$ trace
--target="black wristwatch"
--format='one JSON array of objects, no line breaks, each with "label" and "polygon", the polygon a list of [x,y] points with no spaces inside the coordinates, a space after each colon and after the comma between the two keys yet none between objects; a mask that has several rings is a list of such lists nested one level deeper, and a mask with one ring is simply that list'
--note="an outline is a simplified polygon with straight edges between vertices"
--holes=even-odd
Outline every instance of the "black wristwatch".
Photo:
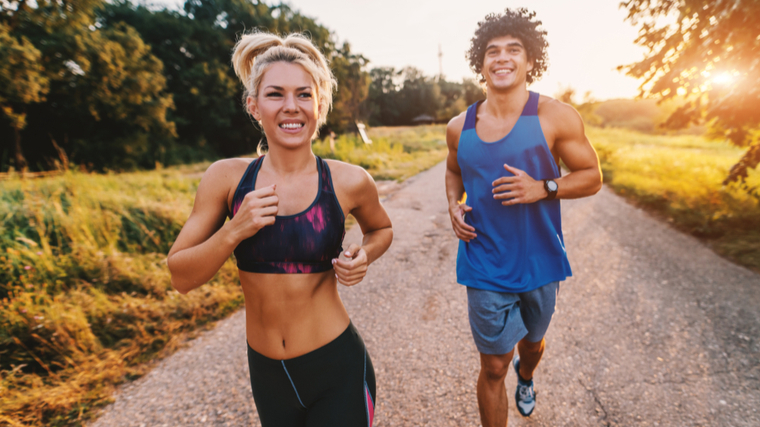
[{"label": "black wristwatch", "polygon": [[558,185],[554,180],[548,179],[547,180],[543,180],[545,190],[546,190],[548,194],[545,200],[551,200],[555,199],[556,196],[558,191]]}]

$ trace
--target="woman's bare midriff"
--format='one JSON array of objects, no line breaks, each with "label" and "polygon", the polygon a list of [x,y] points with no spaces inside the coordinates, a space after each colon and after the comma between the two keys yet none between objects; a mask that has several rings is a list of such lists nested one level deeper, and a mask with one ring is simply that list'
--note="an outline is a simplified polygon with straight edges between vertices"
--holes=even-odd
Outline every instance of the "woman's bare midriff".
[{"label": "woman's bare midriff", "polygon": [[248,343],[252,349],[269,358],[279,360],[286,360],[308,353],[329,343],[339,336],[349,326],[349,317],[338,294],[336,277],[333,269],[326,272],[309,274],[265,274],[240,271],[240,279],[245,298],[246,316],[246,332]]}]

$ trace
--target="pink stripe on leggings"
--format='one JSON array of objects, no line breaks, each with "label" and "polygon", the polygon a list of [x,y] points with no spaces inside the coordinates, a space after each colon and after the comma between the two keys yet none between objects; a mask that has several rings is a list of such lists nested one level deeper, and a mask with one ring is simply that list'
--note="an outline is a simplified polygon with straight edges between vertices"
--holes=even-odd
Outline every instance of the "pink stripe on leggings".
[{"label": "pink stripe on leggings", "polygon": [[372,427],[373,423],[374,413],[374,404],[369,390],[365,384],[365,390],[368,415],[369,427]]}]

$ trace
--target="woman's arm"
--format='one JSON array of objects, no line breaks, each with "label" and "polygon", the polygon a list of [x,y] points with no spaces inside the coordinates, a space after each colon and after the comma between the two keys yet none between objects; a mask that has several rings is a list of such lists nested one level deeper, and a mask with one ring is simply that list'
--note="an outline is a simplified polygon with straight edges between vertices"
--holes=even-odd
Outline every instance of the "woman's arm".
[{"label": "woman's arm", "polygon": [[364,237],[361,246],[354,244],[350,245],[344,253],[347,260],[334,259],[333,262],[336,275],[341,283],[347,286],[352,286],[359,283],[366,276],[367,267],[384,253],[391,244],[393,237],[392,225],[387,213],[380,202],[376,186],[371,176],[364,170],[356,166],[342,165],[345,170],[341,171],[342,178],[340,182],[346,182],[346,195],[352,208],[350,212],[356,219],[361,228]]},{"label": "woman's arm", "polygon": [[173,287],[184,294],[204,284],[214,276],[229,257],[240,241],[254,234],[262,227],[273,223],[277,212],[277,198],[274,194],[274,187],[267,187],[247,194],[234,219],[225,223],[228,210],[228,199],[230,191],[234,191],[235,178],[242,175],[240,160],[231,159],[217,162],[211,165],[203,176],[197,192],[192,212],[169,252],[167,261],[171,274]]}]

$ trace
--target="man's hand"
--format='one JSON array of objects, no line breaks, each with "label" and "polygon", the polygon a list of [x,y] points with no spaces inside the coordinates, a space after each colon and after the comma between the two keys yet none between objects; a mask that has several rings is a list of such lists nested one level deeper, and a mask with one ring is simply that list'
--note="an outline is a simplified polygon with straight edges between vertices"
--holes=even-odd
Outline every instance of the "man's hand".
[{"label": "man's hand", "polygon": [[464,219],[464,215],[472,210],[472,208],[463,203],[458,203],[449,207],[449,212],[452,226],[457,237],[466,242],[477,237],[474,227],[465,223]]},{"label": "man's hand", "polygon": [[363,248],[356,244],[351,244],[344,254],[348,260],[342,260],[338,258],[333,259],[332,261],[336,276],[340,283],[346,286],[352,286],[361,282],[366,274],[368,266],[368,260],[367,255]]},{"label": "man's hand", "polygon": [[519,169],[504,164],[504,169],[511,173],[515,176],[508,176],[499,178],[492,183],[493,187],[494,199],[499,200],[504,200],[500,203],[505,206],[533,203],[546,198],[548,194],[544,187],[543,181],[539,181],[535,180],[525,172]]}]

